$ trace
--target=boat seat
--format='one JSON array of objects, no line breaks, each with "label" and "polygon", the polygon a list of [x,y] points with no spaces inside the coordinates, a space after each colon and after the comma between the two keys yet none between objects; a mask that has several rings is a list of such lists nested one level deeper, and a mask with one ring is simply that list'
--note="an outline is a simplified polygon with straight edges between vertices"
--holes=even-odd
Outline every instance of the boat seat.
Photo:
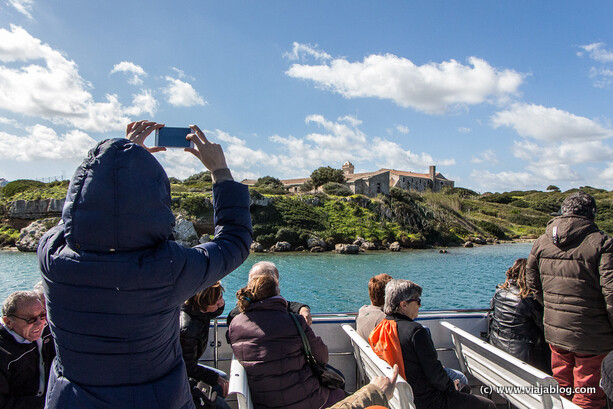
[{"label": "boat seat", "polygon": [[[390,365],[375,354],[368,342],[363,339],[349,324],[343,324],[342,327],[349,337],[350,337],[359,371],[363,374],[370,380],[378,376],[382,376],[391,377],[393,371]],[[389,408],[394,409],[415,409],[412,387],[399,375],[397,381],[393,397],[389,401]]]},{"label": "boat seat", "polygon": [[250,392],[246,371],[240,362],[233,355],[232,358],[230,370],[229,386],[228,395],[235,394],[237,399],[239,409],[253,409],[253,405]]},{"label": "boat seat", "polygon": [[579,407],[570,401],[560,396],[557,381],[551,376],[539,370],[448,322],[442,320],[441,325],[450,330],[452,339],[462,372],[469,373],[483,383],[487,388],[481,391],[494,392],[502,396],[513,405],[520,409],[535,409],[539,408],[550,409],[579,409]]}]

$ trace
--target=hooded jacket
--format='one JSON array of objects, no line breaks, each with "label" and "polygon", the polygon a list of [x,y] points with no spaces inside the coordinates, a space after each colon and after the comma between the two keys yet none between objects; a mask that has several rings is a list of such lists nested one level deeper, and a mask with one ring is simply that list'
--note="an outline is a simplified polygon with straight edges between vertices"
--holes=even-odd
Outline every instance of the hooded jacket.
[{"label": "hooded jacket", "polygon": [[[256,409],[317,409],[322,407],[329,397],[330,390],[320,384],[318,379],[306,362],[302,347],[301,337],[294,321],[288,312],[287,302],[282,296],[275,296],[251,304],[244,313],[238,315],[232,320],[229,330],[229,335],[233,353],[242,364],[247,374],[253,402]],[[328,349],[319,336],[315,335],[303,317],[299,315],[297,317],[302,326],[307,337],[314,357],[321,364],[328,363]]]},{"label": "hooded jacket", "polygon": [[184,300],[216,282],[239,266],[248,255],[252,236],[247,187],[229,180],[213,185],[213,202],[215,213],[215,238],[212,242],[187,249],[172,240],[173,219],[168,178],[158,161],[143,148],[125,139],[116,139],[100,142],[76,170],[69,187],[60,225],[49,230],[39,242],[38,254],[47,304],[49,321],[56,343],[57,354],[48,388],[47,408],[152,408],[168,409],[193,407],[179,341],[179,313]]},{"label": "hooded jacket", "polygon": [[584,216],[558,216],[549,222],[545,233],[536,240],[528,258],[526,276],[528,287],[535,291],[538,300],[544,303],[544,325],[545,337],[548,343],[560,348],[577,353],[598,355],[613,350],[613,240],[599,230],[593,221]]}]

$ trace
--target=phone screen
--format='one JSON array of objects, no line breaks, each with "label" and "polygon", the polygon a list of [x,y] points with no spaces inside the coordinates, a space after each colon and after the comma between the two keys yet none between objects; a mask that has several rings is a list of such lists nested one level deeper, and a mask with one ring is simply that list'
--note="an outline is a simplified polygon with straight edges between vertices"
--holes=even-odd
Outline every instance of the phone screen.
[{"label": "phone screen", "polygon": [[193,147],[193,143],[185,138],[185,137],[193,131],[189,128],[167,127],[162,127],[164,128],[157,129],[155,133],[155,145],[161,147],[178,148],[182,148]]}]

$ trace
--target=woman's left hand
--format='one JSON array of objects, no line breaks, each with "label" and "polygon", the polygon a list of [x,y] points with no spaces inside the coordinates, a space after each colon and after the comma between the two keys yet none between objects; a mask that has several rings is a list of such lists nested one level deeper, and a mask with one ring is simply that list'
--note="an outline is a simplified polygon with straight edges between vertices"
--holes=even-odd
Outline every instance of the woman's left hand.
[{"label": "woman's left hand", "polygon": [[126,134],[126,139],[128,139],[132,142],[141,146],[151,153],[167,150],[165,147],[155,147],[149,148],[143,144],[145,140],[154,130],[162,128],[165,125],[154,122],[142,120],[143,121],[139,121],[133,122],[127,125]]}]

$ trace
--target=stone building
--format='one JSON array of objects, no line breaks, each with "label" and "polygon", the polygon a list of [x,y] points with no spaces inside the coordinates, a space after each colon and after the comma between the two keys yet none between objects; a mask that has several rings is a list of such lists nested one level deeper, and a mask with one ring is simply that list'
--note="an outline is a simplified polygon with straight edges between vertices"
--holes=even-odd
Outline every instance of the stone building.
[{"label": "stone building", "polygon": [[[341,166],[346,180],[346,184],[353,193],[374,197],[380,194],[384,194],[389,195],[391,187],[395,187],[405,190],[421,191],[431,190],[438,193],[443,187],[454,187],[454,181],[446,179],[441,173],[436,173],[436,166],[430,166],[428,174],[417,173],[392,169],[380,169],[374,172],[358,173],[354,173],[355,166],[350,162],[346,162]],[[285,188],[290,192],[300,192],[300,187],[311,178],[300,178],[294,179],[281,180]],[[251,186],[255,184],[257,180],[246,180],[241,183]],[[320,186],[317,191],[322,191]]]}]

